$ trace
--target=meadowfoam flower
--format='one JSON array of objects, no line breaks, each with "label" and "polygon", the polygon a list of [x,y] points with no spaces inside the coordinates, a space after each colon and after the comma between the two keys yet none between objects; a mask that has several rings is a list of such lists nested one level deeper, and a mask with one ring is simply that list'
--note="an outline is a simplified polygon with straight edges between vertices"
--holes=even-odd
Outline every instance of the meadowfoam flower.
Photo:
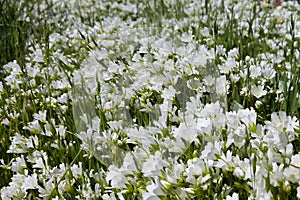
[{"label": "meadowfoam flower", "polygon": [[79,162],[78,166],[77,164],[74,164],[72,167],[71,165],[72,176],[75,178],[81,178],[83,174],[82,163],[83,162]]},{"label": "meadowfoam flower", "polygon": [[284,169],[284,165],[282,164],[278,165],[278,164],[273,162],[272,165],[272,170],[271,174],[270,179],[271,184],[275,186],[276,187],[278,186],[280,182],[283,182],[284,178],[285,178],[283,173]]},{"label": "meadowfoam flower", "polygon": [[227,137],[227,140],[226,147],[228,147],[233,143],[236,147],[240,148],[245,144],[246,140],[246,127],[247,126],[243,125],[232,131],[230,131]]},{"label": "meadowfoam flower", "polygon": [[11,179],[13,180],[8,184],[10,185],[2,188],[1,189],[1,197],[3,200],[20,199],[24,199],[26,196],[26,192],[24,192],[21,188],[21,186],[24,181],[24,180],[26,177],[25,175],[17,173],[18,174],[14,174]]},{"label": "meadowfoam flower", "polygon": [[296,117],[291,118],[290,116],[287,116],[286,112],[282,111],[281,110],[278,114],[276,113],[272,113],[271,116],[271,122],[269,121],[266,122],[267,127],[271,130],[278,131],[282,131],[287,132],[294,133],[294,128],[298,126],[299,126],[299,122]]},{"label": "meadowfoam flower", "polygon": [[38,187],[39,197],[44,198],[45,198],[49,197],[52,192],[53,188],[54,190],[55,185],[54,180],[53,181],[52,177],[48,180],[43,180],[43,186],[45,187]]},{"label": "meadowfoam flower", "polygon": [[203,80],[204,84],[209,87],[212,87],[214,85],[215,81],[215,79],[210,75],[206,76],[203,78]]},{"label": "meadowfoam flower", "polygon": [[117,167],[113,165],[110,165],[108,169],[108,171],[106,177],[106,181],[109,182],[113,189],[114,188],[122,188],[127,186],[125,185],[128,181],[126,177],[124,175],[122,171],[122,170]]},{"label": "meadowfoam flower", "polygon": [[161,188],[162,186],[160,182],[158,177],[156,176],[154,177],[155,181],[153,182],[151,182],[151,184],[146,186],[147,192],[143,192],[142,197],[144,198],[142,199],[149,200],[160,200],[159,196],[161,196],[165,195],[162,189]]},{"label": "meadowfoam flower", "polygon": [[250,69],[250,77],[254,79],[258,77],[261,73],[261,68],[255,65],[251,65],[249,71]]},{"label": "meadowfoam flower", "polygon": [[246,109],[239,109],[237,114],[241,122],[243,122],[248,128],[257,123],[256,122],[257,115],[254,109],[252,108],[248,109],[248,108]]},{"label": "meadowfoam flower", "polygon": [[170,183],[176,184],[178,179],[182,178],[181,177],[182,172],[183,172],[185,167],[183,163],[174,163],[171,170],[167,168],[166,171],[166,180]]},{"label": "meadowfoam flower", "polygon": [[142,172],[143,172],[145,177],[150,177],[157,176],[161,175],[161,170],[169,164],[164,160],[162,158],[162,154],[156,150],[155,155],[150,155],[148,159],[142,164]]},{"label": "meadowfoam flower", "polygon": [[229,111],[231,112],[226,112],[226,125],[230,128],[237,129],[239,125],[239,121],[240,122],[236,111]]},{"label": "meadowfoam flower", "polygon": [[255,86],[251,86],[251,94],[255,96],[257,98],[259,98],[265,96],[267,93],[268,92],[264,90],[264,86],[262,85],[258,85],[260,86],[253,85]]},{"label": "meadowfoam flower", "polygon": [[222,96],[226,94],[227,90],[226,81],[226,76],[221,76],[217,78],[216,81],[216,92],[217,94]]},{"label": "meadowfoam flower", "polygon": [[299,182],[300,166],[300,154],[297,154],[292,156],[291,161],[289,167],[285,168],[283,173],[289,181],[294,182],[292,183],[296,183]]},{"label": "meadowfoam flower", "polygon": [[239,194],[237,193],[233,193],[231,196],[229,195],[226,196],[226,200],[239,200]]},{"label": "meadowfoam flower", "polygon": [[48,167],[48,156],[46,152],[42,151],[39,151],[37,150],[33,152],[32,155],[28,156],[27,157],[27,161],[33,164],[32,167],[35,169],[47,169]]},{"label": "meadowfoam flower", "polygon": [[184,173],[184,176],[186,176],[186,180],[188,183],[195,184],[197,179],[196,177],[199,176],[201,176],[206,167],[204,161],[202,159],[198,158],[196,158],[188,160],[187,165],[187,167]]},{"label": "meadowfoam flower", "polygon": [[26,163],[24,157],[24,155],[21,155],[21,157],[17,157],[15,160],[15,161],[12,162],[11,166],[11,170],[14,172],[21,172],[21,169],[22,171],[25,167],[26,169]]},{"label": "meadowfoam flower", "polygon": [[154,140],[152,136],[150,135],[149,131],[142,127],[138,128],[140,129],[136,128],[131,128],[127,129],[127,134],[129,138],[128,142],[131,143],[139,143],[146,147],[150,147],[154,142]]},{"label": "meadowfoam flower", "polygon": [[28,123],[26,127],[25,125],[23,128],[25,130],[29,130],[30,132],[37,133],[41,133],[42,131],[42,129],[38,120],[34,119],[36,120],[32,120],[34,121]]},{"label": "meadowfoam flower", "polygon": [[230,73],[233,69],[233,68],[237,66],[237,64],[234,58],[233,57],[229,57],[225,62],[223,65],[220,65],[218,66],[221,73],[225,74],[229,74],[229,71]]},{"label": "meadowfoam flower", "polygon": [[204,133],[210,135],[212,130],[212,123],[210,119],[200,118],[198,118],[197,121],[197,127],[195,128],[199,131],[201,132],[199,133]]},{"label": "meadowfoam flower", "polygon": [[175,137],[178,138],[178,137],[182,139],[190,144],[191,143],[195,140],[197,136],[196,125],[195,123],[188,122],[188,124],[184,123],[181,123],[178,128],[175,128],[174,133],[173,131]]},{"label": "meadowfoam flower", "polygon": [[221,149],[223,145],[223,142],[215,141],[214,143],[210,142],[207,143],[204,149],[205,150],[202,150],[200,158],[203,159],[214,160],[216,157],[216,155],[220,155]]},{"label": "meadowfoam flower", "polygon": [[10,138],[11,142],[11,145],[9,146],[9,150],[7,150],[7,153],[26,153],[28,150],[27,143],[28,139],[25,137],[17,133],[16,134],[16,135]]},{"label": "meadowfoam flower", "polygon": [[133,172],[133,171],[137,171],[137,168],[136,163],[134,159],[134,158],[131,153],[127,153],[125,156],[122,167],[121,168],[121,169],[124,173],[129,174]]},{"label": "meadowfoam flower", "polygon": [[27,192],[28,189],[37,189],[41,186],[38,185],[38,179],[37,174],[32,174],[34,175],[28,176],[26,177],[23,182],[21,186],[21,189],[25,192]]}]

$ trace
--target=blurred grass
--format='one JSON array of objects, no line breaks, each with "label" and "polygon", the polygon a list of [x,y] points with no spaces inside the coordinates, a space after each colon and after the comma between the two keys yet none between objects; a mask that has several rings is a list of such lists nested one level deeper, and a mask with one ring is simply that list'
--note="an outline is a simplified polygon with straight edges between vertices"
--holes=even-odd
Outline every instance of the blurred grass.
[{"label": "blurred grass", "polygon": [[19,7],[22,6],[18,1],[2,0],[0,4],[0,47],[1,45],[0,52],[1,56],[0,57],[0,65],[2,66],[10,61],[15,60],[24,65],[25,60],[24,56],[26,55],[26,43],[30,33],[30,26],[27,22],[18,20],[24,14]]}]

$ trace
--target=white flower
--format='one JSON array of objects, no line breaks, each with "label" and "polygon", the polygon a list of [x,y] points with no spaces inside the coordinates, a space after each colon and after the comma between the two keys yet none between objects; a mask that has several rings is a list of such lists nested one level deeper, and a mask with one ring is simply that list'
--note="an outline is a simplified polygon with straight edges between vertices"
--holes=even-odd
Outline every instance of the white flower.
[{"label": "white flower", "polygon": [[283,173],[286,178],[290,181],[295,183],[298,182],[299,182],[300,166],[300,154],[297,154],[292,156],[291,161],[289,167],[285,168]]},{"label": "white flower", "polygon": [[182,163],[178,164],[180,163],[175,163],[174,165],[173,163],[172,169],[173,170],[171,170],[167,168],[166,171],[166,178],[168,182],[176,184],[178,179],[182,178],[181,177],[181,173],[183,172],[184,168],[184,164]]},{"label": "white flower", "polygon": [[214,143],[210,142],[206,143],[208,144],[206,145],[204,150],[202,150],[200,158],[203,159],[207,159],[211,160],[215,159],[215,155],[219,155],[221,150],[221,148],[223,144],[222,143],[224,142],[215,141]]},{"label": "white flower", "polygon": [[174,135],[177,139],[179,137],[181,138],[190,144],[191,143],[196,139],[197,135],[196,128],[196,124],[192,124],[181,123],[177,129],[176,127],[174,131]]},{"label": "white flower", "polygon": [[36,120],[32,120],[34,121],[28,123],[28,125],[23,127],[24,130],[28,130],[32,132],[40,132],[38,133],[42,132],[42,129],[40,125],[38,120],[34,119]]},{"label": "white flower", "polygon": [[193,37],[194,37],[192,33],[183,33],[181,37],[179,38],[184,42],[190,43],[193,39]]},{"label": "white flower", "polygon": [[4,83],[0,82],[0,93],[4,92],[3,91],[3,84]]},{"label": "white flower", "polygon": [[245,139],[246,133],[246,128],[244,124],[243,126],[241,126],[237,129],[233,131],[230,131],[228,135],[227,144],[226,142],[226,147],[229,147],[230,145],[230,144],[234,143],[235,146],[239,148],[240,148],[244,145],[246,141]]},{"label": "white flower", "polygon": [[204,85],[205,84],[207,86],[213,86],[213,85],[215,81],[215,79],[210,75],[209,75],[203,78]]},{"label": "white flower", "polygon": [[185,171],[184,175],[187,176],[186,181],[192,184],[194,184],[196,182],[196,178],[195,177],[200,175],[200,177],[205,169],[205,165],[203,161],[199,158],[195,158],[191,160],[188,160],[187,165],[188,165]]},{"label": "white flower", "polygon": [[25,158],[24,160],[24,155],[21,155],[21,157],[17,157],[15,160],[15,161],[12,162],[11,169],[13,172],[19,172],[24,168],[26,167]]},{"label": "white flower", "polygon": [[233,166],[232,153],[229,149],[226,153],[226,156],[223,151],[222,154],[216,163],[215,166],[216,167],[226,170],[228,170],[230,166]]},{"label": "white flower", "polygon": [[216,93],[220,95],[225,95],[226,93],[226,76],[221,76],[217,78],[216,81]]},{"label": "white flower", "polygon": [[170,87],[166,88],[162,91],[162,96],[161,94],[162,98],[164,98],[166,100],[172,100],[176,93],[176,91],[173,86],[168,86]]},{"label": "white flower", "polygon": [[295,154],[297,155],[293,155],[291,159],[291,163],[290,164],[298,168],[300,168],[300,154]]},{"label": "white flower", "polygon": [[239,124],[239,119],[237,113],[234,111],[230,111],[232,112],[227,112],[226,115],[226,125],[231,128],[236,129],[238,128]]},{"label": "white flower", "polygon": [[263,69],[262,74],[263,72],[264,77],[269,80],[275,77],[276,73],[276,71],[270,66],[267,68]]},{"label": "white flower", "polygon": [[71,167],[72,175],[72,176],[76,178],[80,178],[82,175],[82,164],[83,163],[79,162],[79,165],[75,164]]},{"label": "white flower", "polygon": [[248,127],[254,125],[252,124],[256,124],[256,121],[257,115],[254,109],[252,108],[251,107],[249,111],[248,107],[247,109],[239,109],[237,115],[238,113],[238,116],[240,120],[241,121]]},{"label": "white flower", "polygon": [[281,110],[278,114],[276,113],[272,113],[271,116],[271,122],[269,121],[266,122],[267,126],[270,130],[279,131],[283,131],[292,133],[293,131],[294,133],[294,128],[298,126],[299,124],[296,117],[291,118],[291,117],[286,115],[286,112],[282,111]]},{"label": "white flower", "polygon": [[198,118],[197,123],[197,130],[199,130],[201,134],[202,133],[210,134],[212,130],[212,123],[210,119],[200,118]]},{"label": "white flower", "polygon": [[152,143],[154,143],[154,140],[145,128],[141,127],[139,129],[135,127],[136,128],[133,128],[127,129],[127,134],[129,138],[128,142],[134,143],[138,142],[142,144],[142,145],[146,147],[151,146]]},{"label": "white flower", "polygon": [[45,111],[39,111],[39,113],[34,113],[33,116],[35,120],[38,120],[44,122],[46,121],[46,118],[47,110],[43,110]]},{"label": "white flower", "polygon": [[191,65],[194,66],[202,66],[206,64],[207,63],[208,55],[207,57],[208,51],[204,45],[201,45],[198,50],[193,52],[188,56],[188,60]]},{"label": "white flower", "polygon": [[125,183],[127,183],[127,179],[124,175],[121,169],[120,169],[113,165],[110,165],[108,169],[109,171],[107,172],[106,179],[107,182],[111,181],[110,186],[111,184],[112,188],[120,188],[120,189],[126,186]]},{"label": "white flower", "polygon": [[106,194],[105,193],[102,197],[103,200],[116,200],[115,193],[111,193],[110,195]]},{"label": "white flower", "polygon": [[50,195],[55,186],[54,181],[52,178],[48,180],[49,181],[43,180],[43,182],[44,188],[40,187],[38,188],[39,196],[40,197],[44,198],[45,199]]},{"label": "white flower", "polygon": [[216,48],[216,54],[219,55],[224,55],[226,53],[226,49],[222,46],[224,45],[217,45]]},{"label": "white flower", "polygon": [[134,171],[138,170],[137,169],[134,158],[132,155],[133,154],[127,153],[124,159],[122,168],[121,168],[124,173],[128,173],[128,174],[133,172]]},{"label": "white flower", "polygon": [[275,186],[276,188],[279,184],[278,183],[282,182],[285,178],[283,174],[284,165],[282,164],[279,165],[279,166],[275,163],[273,161],[272,166],[272,175],[270,176],[270,180],[271,184]]},{"label": "white flower", "polygon": [[157,176],[161,175],[161,171],[163,168],[163,167],[167,166],[167,162],[162,159],[162,156],[160,152],[156,151],[155,154],[156,155],[150,155],[148,159],[142,164],[142,171],[144,174],[144,176],[149,177]]},{"label": "white flower", "polygon": [[59,125],[57,129],[56,127],[56,132],[58,133],[61,138],[65,138],[66,134],[64,133],[66,133],[66,129],[67,129],[65,126],[61,125]]},{"label": "white flower", "polygon": [[261,68],[255,65],[251,65],[250,68],[250,77],[253,78],[253,79],[258,77],[261,73]]},{"label": "white flower", "polygon": [[37,174],[33,174],[33,175],[26,177],[22,183],[22,186],[21,187],[24,192],[25,192],[29,189],[36,189],[40,187],[38,184]]},{"label": "white flower", "polygon": [[224,74],[228,74],[233,68],[237,66],[237,64],[234,58],[230,57],[225,61],[225,62],[223,65],[219,65],[220,72]]},{"label": "white flower", "polygon": [[233,193],[232,196],[228,195],[226,196],[226,200],[239,200],[239,194],[237,193]]},{"label": "white flower", "polygon": [[268,92],[264,90],[264,86],[262,85],[260,85],[258,86],[255,85],[251,87],[251,94],[253,95],[257,98],[259,98],[266,95],[267,93]]},{"label": "white flower", "polygon": [[143,200],[160,200],[159,196],[163,196],[164,194],[164,192],[162,191],[160,182],[158,177],[156,175],[155,177],[155,182],[152,182],[150,185],[146,186],[147,192],[143,192],[142,194]]},{"label": "white flower", "polygon": [[21,135],[17,133],[16,134],[16,135],[10,138],[11,142],[11,146],[10,144],[9,149],[7,152],[8,153],[26,153],[28,149],[27,144],[26,144],[28,139]]}]

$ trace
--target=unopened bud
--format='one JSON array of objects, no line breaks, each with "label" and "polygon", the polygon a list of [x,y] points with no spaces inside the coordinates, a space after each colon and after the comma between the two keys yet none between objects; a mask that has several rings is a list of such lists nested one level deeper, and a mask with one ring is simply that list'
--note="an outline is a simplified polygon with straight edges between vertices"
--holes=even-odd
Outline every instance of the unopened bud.
[{"label": "unopened bud", "polygon": [[162,180],[160,181],[164,188],[168,190],[169,190],[173,187],[172,186],[168,181]]}]

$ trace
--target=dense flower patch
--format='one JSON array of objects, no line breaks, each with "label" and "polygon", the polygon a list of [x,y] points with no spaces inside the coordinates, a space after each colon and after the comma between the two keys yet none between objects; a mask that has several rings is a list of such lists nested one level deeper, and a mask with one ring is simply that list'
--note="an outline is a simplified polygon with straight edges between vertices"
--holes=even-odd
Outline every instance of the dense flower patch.
[{"label": "dense flower patch", "polygon": [[[9,55],[0,71],[0,104],[1,174],[3,178],[0,182],[2,199],[224,199],[300,199],[300,132],[299,119],[300,103],[299,88],[300,80],[299,55],[300,26],[299,19],[300,5],[295,2],[282,2],[278,5],[265,1],[237,1],[233,0],[199,1],[180,0],[160,1],[60,1],[53,0],[39,3],[28,1],[16,3],[8,0],[1,6],[1,12],[7,12],[9,2],[16,7],[16,25],[31,28],[21,39],[26,41],[23,49],[17,48],[4,55]],[[18,36],[12,35],[11,40],[18,40]],[[6,42],[6,48],[13,43]]]}]

